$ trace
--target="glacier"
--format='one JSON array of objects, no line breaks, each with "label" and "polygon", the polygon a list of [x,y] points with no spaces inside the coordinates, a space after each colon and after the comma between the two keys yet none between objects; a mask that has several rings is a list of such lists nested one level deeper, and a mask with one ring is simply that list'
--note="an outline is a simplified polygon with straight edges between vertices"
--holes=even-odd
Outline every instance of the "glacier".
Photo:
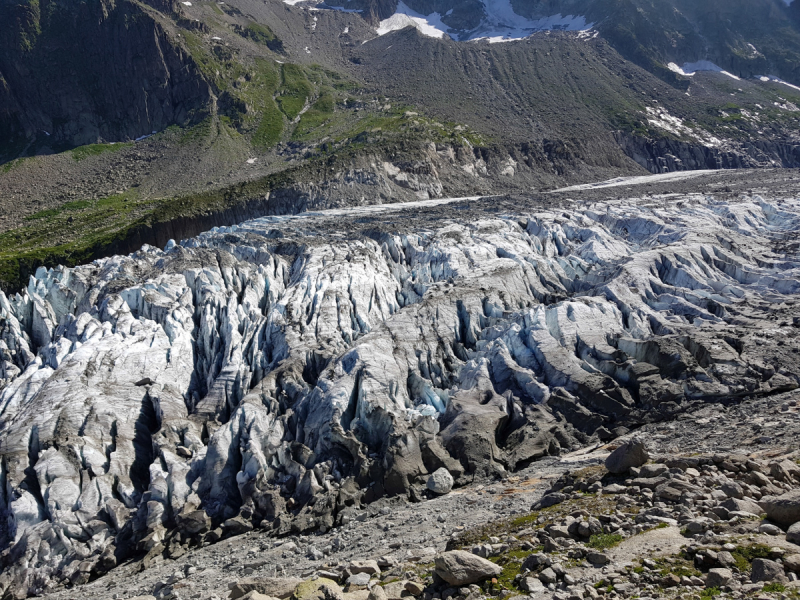
[{"label": "glacier", "polygon": [[675,195],[580,202],[565,199],[469,198],[353,208],[258,219],[210,231],[195,238],[71,268],[40,269],[20,294],[0,295],[0,541],[0,589],[39,593],[63,582],[82,583],[133,555],[152,555],[214,541],[258,526],[277,535],[334,527],[346,508],[390,494],[421,498],[429,474],[444,466],[461,486],[474,477],[503,475],[545,456],[580,447],[618,428],[676,416],[690,404],[785,392],[800,386],[799,358],[782,341],[800,302],[800,258],[791,243],[800,230],[800,200],[746,196],[738,199]]}]

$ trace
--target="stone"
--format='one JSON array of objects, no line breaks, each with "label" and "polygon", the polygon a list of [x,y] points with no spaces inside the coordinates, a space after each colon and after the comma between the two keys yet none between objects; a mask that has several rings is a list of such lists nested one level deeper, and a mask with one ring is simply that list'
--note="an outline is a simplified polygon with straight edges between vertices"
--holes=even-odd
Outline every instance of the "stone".
[{"label": "stone", "polygon": [[783,563],[786,570],[792,572],[796,573],[800,573],[800,553],[787,556],[783,557]]},{"label": "stone", "polygon": [[759,504],[770,520],[783,525],[792,525],[800,521],[800,488],[798,488],[779,496],[768,496],[761,499]]},{"label": "stone", "polygon": [[562,493],[555,492],[546,494],[543,498],[532,507],[532,510],[535,510],[543,508],[547,508],[561,503],[567,500],[567,496]]},{"label": "stone", "polygon": [[717,562],[723,567],[730,567],[735,565],[735,560],[731,552],[726,550],[723,550],[717,553]]},{"label": "stone", "polygon": [[602,488],[604,494],[618,494],[625,493],[628,491],[627,487],[616,483],[612,483]]},{"label": "stone", "polygon": [[536,569],[540,566],[550,566],[552,563],[550,557],[542,553],[536,553],[528,556],[523,562],[521,566],[522,570],[532,571]]},{"label": "stone", "polygon": [[599,552],[595,551],[591,551],[586,555],[586,559],[592,564],[598,566],[609,564],[610,560],[606,554]]},{"label": "stone", "polygon": [[632,467],[639,467],[645,464],[649,459],[649,454],[645,442],[639,438],[633,438],[620,446],[616,449],[606,458],[605,465],[609,472],[618,474],[626,472]]},{"label": "stone", "polygon": [[449,584],[456,586],[461,586],[479,582],[497,576],[503,572],[501,567],[487,560],[464,551],[454,550],[437,555],[434,560],[436,574]]},{"label": "stone", "polygon": [[727,568],[713,568],[709,570],[705,580],[706,587],[712,587],[721,588],[729,584],[733,578],[733,572]]},{"label": "stone", "polygon": [[413,596],[420,596],[424,593],[425,587],[422,583],[415,581],[406,581],[404,586],[405,590]]},{"label": "stone", "polygon": [[363,588],[367,587],[369,583],[371,578],[369,573],[365,572],[358,572],[360,573],[353,574],[348,577],[346,581],[348,590]]},{"label": "stone", "polygon": [[669,573],[661,579],[662,586],[666,587],[675,587],[681,585],[681,578],[673,573]]},{"label": "stone", "polygon": [[726,482],[720,486],[720,490],[724,493],[729,497],[738,499],[742,499],[744,495],[741,485],[735,482]]},{"label": "stone", "polygon": [[236,582],[232,588],[229,597],[233,600],[243,597],[251,591],[256,591],[263,594],[278,598],[282,600],[291,597],[297,586],[304,581],[298,578],[278,578],[268,577],[266,578],[254,578],[244,579]]},{"label": "stone", "polygon": [[240,599],[242,600],[275,600],[275,598],[261,593],[254,590],[249,592]]},{"label": "stone", "polygon": [[760,506],[754,500],[746,499],[729,498],[719,505],[724,508],[729,512],[746,512],[758,516],[763,512]]},{"label": "stone", "polygon": [[555,572],[552,567],[547,567],[538,574],[538,577],[541,582],[546,585],[554,583],[557,581],[557,576]]},{"label": "stone", "polygon": [[539,578],[533,577],[523,577],[519,583],[519,587],[524,591],[535,594],[545,591],[545,586]]},{"label": "stone", "polygon": [[379,585],[375,585],[370,589],[368,599],[366,600],[389,600],[386,592],[383,587]]},{"label": "stone", "polygon": [[[343,593],[342,588],[334,581],[324,578],[318,578],[304,581],[297,586],[292,596],[292,600],[340,600]],[[354,576],[359,577],[360,575]]]},{"label": "stone", "polygon": [[786,533],[786,541],[799,545],[800,545],[800,522],[794,524],[789,527]]},{"label": "stone", "polygon": [[657,464],[646,464],[641,467],[639,475],[640,478],[647,479],[661,476],[665,473],[668,472],[669,468],[667,465],[663,464],[655,463]]},{"label": "stone", "polygon": [[382,572],[376,560],[361,560],[359,561],[351,561],[347,567],[351,574],[366,573],[370,575],[378,575]]},{"label": "stone", "polygon": [[768,582],[778,582],[783,583],[788,581],[781,564],[775,561],[761,558],[753,559],[752,566],[751,580],[753,583]]},{"label": "stone", "polygon": [[455,481],[449,471],[442,466],[429,476],[427,483],[427,488],[431,491],[437,494],[442,495],[449,493],[451,491]]},{"label": "stone", "polygon": [[768,535],[775,536],[783,535],[784,532],[777,526],[773,524],[769,523],[762,523],[759,527],[758,532]]}]

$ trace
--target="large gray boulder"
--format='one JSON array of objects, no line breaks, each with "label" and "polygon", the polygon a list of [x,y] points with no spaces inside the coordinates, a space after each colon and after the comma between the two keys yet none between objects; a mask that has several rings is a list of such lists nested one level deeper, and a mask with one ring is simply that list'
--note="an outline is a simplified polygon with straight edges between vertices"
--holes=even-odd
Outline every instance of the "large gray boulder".
[{"label": "large gray boulder", "polygon": [[751,581],[755,583],[764,582],[784,582],[788,581],[782,565],[776,561],[761,558],[753,560],[752,567]]},{"label": "large gray boulder", "polygon": [[441,467],[431,474],[427,481],[427,488],[437,494],[443,495],[448,493],[451,491],[454,484],[454,480],[447,468]]},{"label": "large gray boulder", "polygon": [[728,584],[733,578],[733,573],[730,569],[724,568],[711,568],[706,577],[706,587],[715,587],[720,588]]},{"label": "large gray boulder", "polygon": [[770,520],[785,525],[791,525],[800,521],[800,489],[796,489],[779,496],[767,496],[761,499],[759,504]]},{"label": "large gray boulder", "polygon": [[485,559],[464,551],[449,551],[435,557],[435,573],[449,584],[459,587],[479,582],[489,578],[498,576],[502,571],[501,567]]},{"label": "large gray boulder", "polygon": [[617,474],[624,473],[633,467],[639,467],[645,464],[650,458],[645,442],[640,438],[633,438],[622,445],[612,452],[606,460],[605,465],[609,472]]}]

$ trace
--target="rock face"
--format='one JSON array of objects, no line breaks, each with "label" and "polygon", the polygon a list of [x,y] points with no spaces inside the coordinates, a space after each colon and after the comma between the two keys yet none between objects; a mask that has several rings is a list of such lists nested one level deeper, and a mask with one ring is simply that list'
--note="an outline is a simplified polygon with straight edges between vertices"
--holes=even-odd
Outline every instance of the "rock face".
[{"label": "rock face", "polygon": [[437,556],[435,560],[435,573],[449,584],[456,586],[463,586],[479,582],[498,575],[502,572],[502,568],[494,563],[468,552],[460,551],[450,551]]},{"label": "rock face", "polygon": [[[167,32],[157,14],[127,0],[115,3],[106,1],[83,5],[66,4],[40,10],[38,3],[0,2],[0,157],[4,154],[5,144],[32,142],[49,148],[94,143],[100,139],[111,140],[134,139],[176,123],[185,123],[209,107],[213,92],[188,54]],[[173,1],[152,2],[169,15],[173,9]]]},{"label": "rock face", "polygon": [[[589,441],[596,430],[674,416],[684,403],[796,389],[800,380],[789,324],[783,335],[758,335],[768,321],[781,328],[800,292],[800,263],[781,248],[800,231],[800,202],[770,202],[758,197],[735,202],[690,198],[553,206],[497,199],[455,205],[422,203],[395,214],[371,207],[290,218],[265,218],[207,233],[162,251],[148,246],[129,257],[115,257],[72,269],[40,270],[21,295],[0,298],[0,452],[2,564],[0,585],[34,593],[63,580],[83,582],[136,552],[154,556],[261,527],[277,534],[327,528],[345,519],[347,508],[385,495],[420,494],[432,473],[444,468],[457,479],[465,474],[501,474]],[[655,485],[654,495],[669,500],[691,490],[673,480]]]},{"label": "rock face", "polygon": [[623,473],[634,467],[639,467],[645,464],[649,459],[649,454],[647,450],[645,442],[638,437],[626,442],[614,450],[605,461],[605,465],[609,472],[614,473]]}]

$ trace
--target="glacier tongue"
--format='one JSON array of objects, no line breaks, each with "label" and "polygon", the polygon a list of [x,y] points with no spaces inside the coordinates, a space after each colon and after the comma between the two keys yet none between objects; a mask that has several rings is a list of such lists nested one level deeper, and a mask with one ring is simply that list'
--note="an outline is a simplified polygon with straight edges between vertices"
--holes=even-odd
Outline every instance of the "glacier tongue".
[{"label": "glacier tongue", "polygon": [[456,477],[501,473],[590,440],[597,430],[670,417],[688,403],[788,391],[800,385],[800,367],[782,338],[800,295],[800,258],[782,250],[782,242],[800,232],[800,202],[747,198],[734,203],[695,196],[644,201],[635,199],[547,207],[490,200],[320,213],[290,218],[264,218],[207,233],[162,251],[153,248],[75,268],[40,269],[22,294],[0,299],[0,466],[3,553],[0,586],[37,592],[62,581],[83,582],[133,553],[161,553],[175,545],[203,543],[254,525],[281,533],[333,526],[341,509],[388,494],[422,495],[427,475],[444,466]]}]

